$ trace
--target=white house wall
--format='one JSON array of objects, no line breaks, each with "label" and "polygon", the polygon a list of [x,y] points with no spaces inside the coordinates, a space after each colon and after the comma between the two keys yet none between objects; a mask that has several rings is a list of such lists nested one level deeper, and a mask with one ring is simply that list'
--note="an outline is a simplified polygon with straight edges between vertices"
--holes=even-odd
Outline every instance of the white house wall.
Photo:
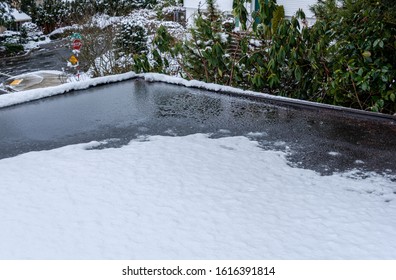
[{"label": "white house wall", "polygon": [[[203,10],[207,9],[206,8],[206,1],[204,0],[201,1],[197,0],[184,0],[184,6],[186,9],[186,17],[189,23],[192,23],[193,15],[198,9],[198,7]],[[233,2],[232,0],[217,0],[216,3],[217,6],[220,11],[230,12],[231,14]]]},{"label": "white house wall", "polygon": [[[316,0],[277,0],[277,5],[283,5],[285,9],[285,16],[290,17],[295,14],[295,13],[300,7],[305,12],[306,16],[312,24],[314,16],[313,13],[309,9],[309,7],[317,2]],[[186,16],[189,23],[192,23],[193,15],[197,10],[199,6],[202,10],[206,9],[206,1],[204,0],[201,1],[197,0],[184,0],[184,6],[186,9]],[[220,11],[229,12],[231,13],[232,9],[233,0],[217,0],[216,3]],[[251,0],[252,4],[248,3],[245,5],[252,10],[254,9],[254,0]]]},{"label": "white house wall", "polygon": [[[184,7],[189,8],[193,8],[197,9],[200,3],[202,8],[202,9],[206,9],[206,1],[192,0],[184,0]],[[217,0],[216,3],[216,4],[220,10],[225,11],[231,11],[233,2],[232,0]]]},{"label": "white house wall", "polygon": [[315,0],[297,0],[299,1],[293,0],[277,0],[277,4],[279,5],[283,5],[285,9],[285,15],[288,17],[293,16],[296,12],[297,10],[301,8],[304,12],[307,18],[313,18],[314,14],[310,11],[309,7],[318,2]]}]

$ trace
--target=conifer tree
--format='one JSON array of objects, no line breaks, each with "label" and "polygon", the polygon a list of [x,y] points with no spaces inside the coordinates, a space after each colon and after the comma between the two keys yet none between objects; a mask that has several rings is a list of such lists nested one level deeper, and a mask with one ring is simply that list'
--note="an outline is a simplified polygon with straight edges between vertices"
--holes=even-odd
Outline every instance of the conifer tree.
[{"label": "conifer tree", "polygon": [[141,54],[147,52],[147,32],[145,28],[137,23],[132,21],[124,21],[117,25],[117,31],[115,39],[115,47],[118,48],[118,51],[127,54]]},{"label": "conifer tree", "polygon": [[182,44],[181,51],[181,55],[184,59],[180,62],[185,73],[189,78],[200,79],[209,82],[221,83],[230,85],[230,81],[232,68],[229,55],[226,55],[232,39],[223,25],[224,16],[219,11],[216,6],[215,0],[207,0],[207,8],[205,11],[199,10],[194,22],[194,27],[189,30],[190,37]]},{"label": "conifer tree", "polygon": [[57,25],[61,25],[64,21],[69,15],[67,12],[67,8],[66,4],[62,1],[56,0],[44,0],[43,4],[38,7],[38,11],[37,24],[43,27],[45,33],[50,33],[55,29]]},{"label": "conifer tree", "polygon": [[36,22],[38,14],[36,13],[38,12],[37,9],[36,1],[34,0],[21,0],[20,3],[20,10],[25,13],[29,15],[32,19],[33,22]]},{"label": "conifer tree", "polygon": [[8,22],[12,20],[12,16],[11,16],[9,8],[10,8],[10,4],[11,0],[2,0],[4,1],[0,1],[0,26],[3,25],[4,25]]}]

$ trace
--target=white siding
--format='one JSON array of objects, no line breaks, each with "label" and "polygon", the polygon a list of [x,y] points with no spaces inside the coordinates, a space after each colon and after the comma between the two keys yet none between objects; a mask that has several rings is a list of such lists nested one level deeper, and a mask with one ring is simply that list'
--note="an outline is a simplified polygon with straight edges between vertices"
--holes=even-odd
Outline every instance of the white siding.
[{"label": "white siding", "polygon": [[314,17],[313,13],[309,10],[309,7],[317,2],[316,0],[277,0],[277,4],[279,5],[283,5],[285,9],[285,15],[288,17],[293,16],[298,9],[301,8],[304,12],[307,18],[312,18]]},{"label": "white siding", "polygon": [[[295,14],[295,13],[300,7],[305,13],[307,18],[309,19],[314,17],[313,13],[309,9],[309,7],[317,2],[316,0],[277,0],[277,5],[283,5],[285,9],[285,13],[286,17],[290,17]],[[184,7],[186,7],[186,16],[189,23],[192,23],[192,17],[193,13],[197,11],[199,5],[201,2],[201,9],[206,9],[205,0],[200,1],[198,0],[184,0]],[[233,0],[216,0],[217,7],[222,11],[232,12],[232,8]],[[251,7],[251,9],[254,9],[254,0],[251,0],[252,4],[249,3],[247,7]],[[308,21],[312,24],[312,19]]]},{"label": "white siding", "polygon": [[[189,23],[192,23],[192,16],[198,9],[199,4],[201,4],[200,8],[203,10],[207,9],[206,8],[206,4],[205,0],[200,1],[198,0],[184,0],[184,6],[186,9],[186,16]],[[230,12],[232,11],[232,7],[233,1],[231,0],[217,0],[216,3],[217,6],[220,11],[225,11]]]},{"label": "white siding", "polygon": [[[206,8],[206,1],[204,0],[201,1],[197,0],[184,0],[184,7],[188,8],[192,8],[197,9],[199,4],[200,2],[201,4],[201,8],[204,9]],[[231,11],[233,2],[232,0],[217,0],[216,3],[216,4],[221,11]]]}]

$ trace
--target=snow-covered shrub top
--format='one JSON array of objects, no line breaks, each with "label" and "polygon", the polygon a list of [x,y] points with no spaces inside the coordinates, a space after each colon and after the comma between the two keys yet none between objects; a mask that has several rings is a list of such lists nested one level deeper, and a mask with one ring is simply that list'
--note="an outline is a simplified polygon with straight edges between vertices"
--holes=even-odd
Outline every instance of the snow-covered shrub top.
[{"label": "snow-covered shrub top", "polygon": [[170,7],[165,7],[162,9],[162,13],[165,14],[167,14],[175,12],[183,12],[187,9],[185,7],[179,6],[168,6]]},{"label": "snow-covered shrub top", "polygon": [[179,23],[171,21],[166,21],[164,22],[159,22],[159,26],[163,26],[167,28],[168,32],[175,38],[180,40],[184,38],[185,37],[186,29]]},{"label": "snow-covered shrub top", "polygon": [[96,26],[102,29],[107,28],[105,27],[111,26],[122,21],[123,18],[121,17],[111,16],[104,14],[97,14],[93,16],[91,21],[90,24],[92,26]]},{"label": "snow-covered shrub top", "polygon": [[27,22],[22,24],[22,29],[26,30],[28,36],[34,36],[41,35],[43,34],[39,27],[38,28],[37,24],[31,22]]}]

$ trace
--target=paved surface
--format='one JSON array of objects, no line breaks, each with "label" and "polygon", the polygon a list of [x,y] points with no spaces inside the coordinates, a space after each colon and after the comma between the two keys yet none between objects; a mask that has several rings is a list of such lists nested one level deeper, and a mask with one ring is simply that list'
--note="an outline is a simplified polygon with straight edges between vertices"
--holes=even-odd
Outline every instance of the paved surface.
[{"label": "paved surface", "polygon": [[[11,89],[14,91],[21,91],[47,87],[56,86],[65,83],[67,79],[67,77],[63,72],[59,71],[35,71],[37,72],[32,72],[25,74],[15,76],[3,82],[4,85],[8,90]],[[16,84],[12,83],[19,82]]]},{"label": "paved surface", "polygon": [[185,135],[195,133],[209,133],[214,137],[243,135],[257,141],[263,149],[273,149],[286,151],[291,165],[312,169],[325,174],[357,168],[384,173],[396,174],[396,123],[391,117],[382,119],[312,107],[304,107],[273,103],[250,99],[217,94],[212,92],[159,83],[148,83],[141,80],[130,80],[124,82],[87,89],[12,107],[0,109],[0,158],[12,157],[26,152],[50,149],[71,144],[112,139],[108,144],[99,148],[118,147],[142,135]]},{"label": "paved surface", "polygon": [[[60,70],[68,64],[66,62],[71,53],[65,46],[65,42],[61,41],[56,41],[48,44],[42,45],[39,50],[35,50],[28,54],[23,56],[10,58],[4,58],[0,59],[0,72],[5,73],[12,76],[35,71],[42,70]],[[0,75],[0,83],[8,78]]]}]

